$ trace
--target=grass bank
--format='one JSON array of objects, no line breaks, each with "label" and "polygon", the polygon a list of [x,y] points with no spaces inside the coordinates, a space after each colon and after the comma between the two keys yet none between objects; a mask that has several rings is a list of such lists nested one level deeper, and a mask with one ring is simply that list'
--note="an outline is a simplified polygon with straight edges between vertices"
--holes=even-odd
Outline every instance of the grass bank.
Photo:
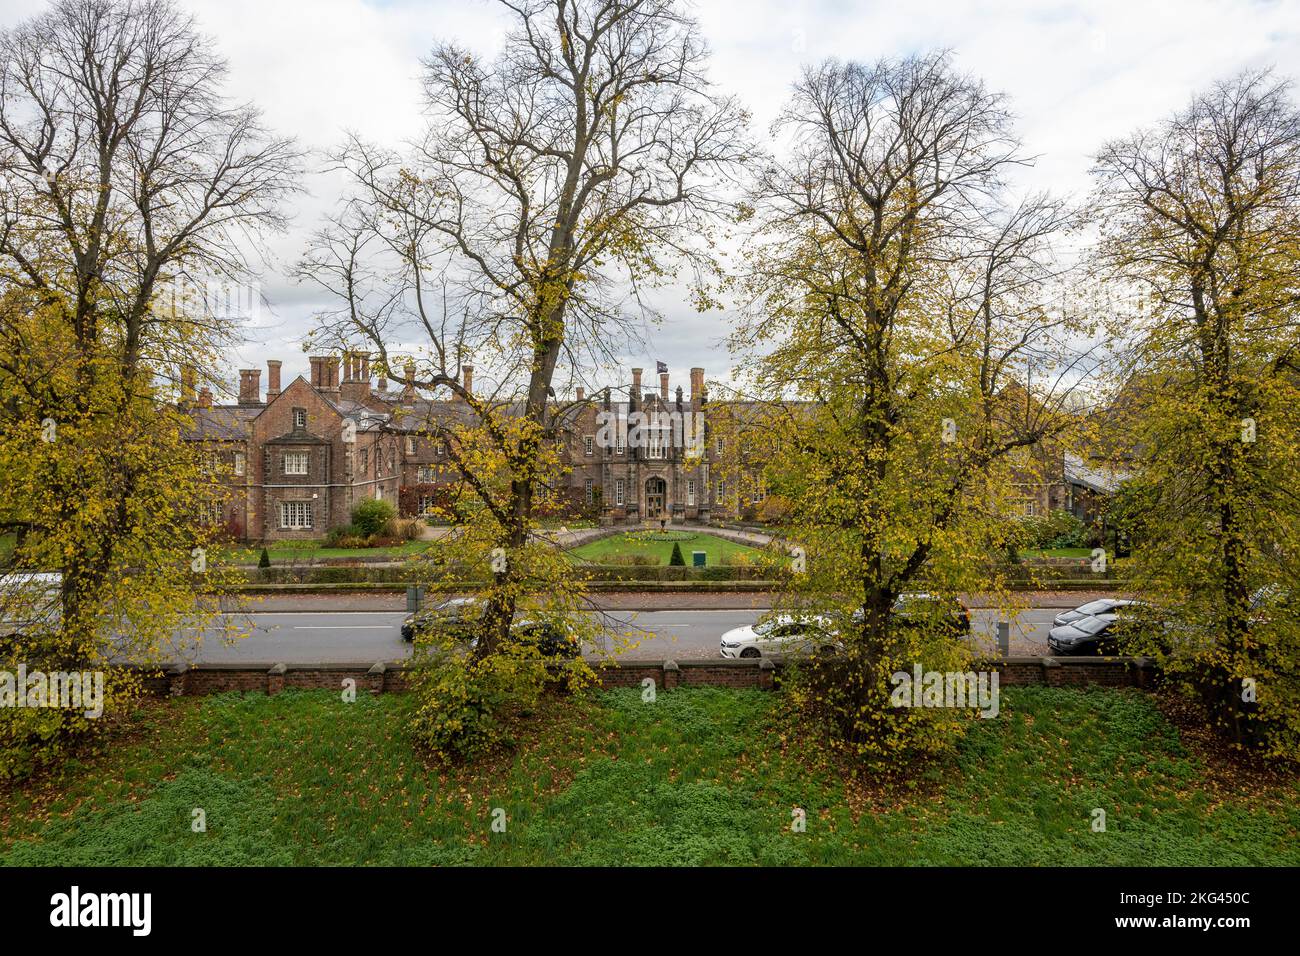
[{"label": "grass bank", "polygon": [[[143,706],[129,738],[38,783],[0,792],[0,863],[9,865],[402,864],[414,865],[525,864],[968,864],[1217,865],[1300,864],[1300,790],[1293,781],[1236,790],[1206,770],[1147,696],[1139,692],[1034,688],[1004,689],[1001,717],[977,723],[952,763],[916,769],[915,786],[883,801],[787,752],[776,722],[779,695],[699,687],[666,693],[647,705],[636,690],[603,692],[538,714],[512,754],[474,768],[431,770],[411,748],[404,730],[413,701],[408,695],[362,696],[350,704],[328,691],[172,700]],[[807,832],[791,832],[792,809],[807,810]],[[1106,832],[1092,832],[1095,808],[1106,810]],[[193,833],[194,810],[204,810],[207,832]],[[506,832],[492,832],[496,809],[505,812]]]}]

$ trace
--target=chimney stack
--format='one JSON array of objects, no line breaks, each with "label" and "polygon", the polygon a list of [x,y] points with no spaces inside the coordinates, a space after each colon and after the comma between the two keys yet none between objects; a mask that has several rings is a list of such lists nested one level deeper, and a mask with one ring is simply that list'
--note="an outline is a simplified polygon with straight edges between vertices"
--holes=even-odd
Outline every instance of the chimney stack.
[{"label": "chimney stack", "polygon": [[202,408],[211,408],[213,395],[210,389],[205,386],[199,390],[198,397],[198,405]]},{"label": "chimney stack", "polygon": [[266,396],[266,401],[268,404],[276,398],[281,391],[281,370],[282,362],[279,360],[267,360],[268,380],[268,386]]},{"label": "chimney stack", "polygon": [[312,356],[309,358],[311,369],[310,380],[310,384],[318,389],[323,389],[327,387],[324,377],[324,367],[326,359],[324,356]]},{"label": "chimney stack", "polygon": [[338,398],[340,387],[340,358],[336,356],[330,356],[325,358],[323,365],[323,377],[325,381],[324,391],[332,393],[332,397]]},{"label": "chimney stack", "polygon": [[340,390],[342,398],[360,402],[369,396],[370,392],[369,367],[369,354],[357,351],[346,351],[343,356],[344,366],[344,380]]},{"label": "chimney stack", "polygon": [[704,369],[698,367],[690,369],[691,403],[695,403],[704,397]]},{"label": "chimney stack", "polygon": [[585,389],[579,385],[576,390],[576,398],[579,403],[585,400]]},{"label": "chimney stack", "polygon": [[632,372],[633,380],[632,382],[631,399],[639,404],[642,393],[641,379],[643,370],[640,368],[633,368]]},{"label": "chimney stack", "polygon": [[471,365],[462,365],[462,382],[465,392],[471,395],[473,394],[473,375],[474,367]]},{"label": "chimney stack", "polygon": [[181,366],[180,373],[180,403],[187,406],[195,403],[196,371],[193,365],[186,363]]},{"label": "chimney stack", "polygon": [[261,405],[260,392],[260,369],[239,369],[240,378],[239,405]]},{"label": "chimney stack", "polygon": [[660,392],[661,400],[665,403],[667,403],[669,396],[669,373],[665,372],[660,374]]}]

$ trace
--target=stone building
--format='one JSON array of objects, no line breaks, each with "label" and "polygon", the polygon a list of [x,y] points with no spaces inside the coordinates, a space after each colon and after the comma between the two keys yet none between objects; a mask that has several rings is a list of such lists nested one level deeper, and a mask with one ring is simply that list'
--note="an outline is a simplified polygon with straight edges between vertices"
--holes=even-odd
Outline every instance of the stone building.
[{"label": "stone building", "polygon": [[[261,369],[241,369],[237,403],[216,405],[208,388],[193,395],[192,378],[183,377],[183,402],[191,408],[193,440],[202,442],[207,456],[227,476],[228,494],[213,506],[208,519],[223,524],[232,538],[249,541],[320,538],[331,528],[348,525],[353,507],[366,498],[388,499],[405,515],[423,514],[461,485],[437,428],[473,419],[469,404],[458,398],[432,399],[411,388],[391,388],[387,380],[372,381],[369,356],[362,353],[310,357],[310,381],[300,377],[281,389],[281,362],[267,361],[267,391],[261,392]],[[579,389],[576,397],[555,403],[562,434],[561,459],[566,465],[560,497],[566,514],[589,516],[610,523],[704,520],[735,512],[724,482],[711,483],[711,467],[723,450],[710,446],[703,368],[690,372],[690,393],[670,387],[668,372],[660,373],[657,390],[642,387],[642,369],[633,369],[630,386],[589,396]],[[463,367],[462,384],[473,392],[473,367]]]},{"label": "stone building", "polygon": [[[193,436],[228,477],[229,494],[211,506],[208,519],[224,525],[232,538],[247,541],[321,538],[329,529],[348,525],[353,508],[368,497],[389,500],[405,516],[419,515],[476,497],[463,483],[439,431],[474,420],[471,405],[459,398],[431,398],[411,387],[394,388],[382,377],[373,383],[368,354],[310,357],[310,381],[299,377],[282,390],[280,361],[267,362],[267,391],[261,392],[261,369],[241,369],[238,402],[215,406],[207,389],[194,396],[192,377],[182,376],[183,403],[192,406]],[[762,464],[747,447],[746,429],[761,428],[766,409],[758,403],[708,401],[703,367],[690,369],[689,391],[673,387],[667,372],[659,372],[657,387],[643,384],[643,369],[635,368],[627,385],[553,400],[563,471],[557,493],[560,517],[583,517],[611,525],[763,518],[766,496]],[[1040,515],[1063,508],[1090,522],[1123,474],[1068,455],[1063,447],[1050,443],[1025,449],[1015,514]],[[473,395],[473,367],[463,367],[461,383]],[[1025,402],[1025,395],[1003,395],[1009,408]]]}]

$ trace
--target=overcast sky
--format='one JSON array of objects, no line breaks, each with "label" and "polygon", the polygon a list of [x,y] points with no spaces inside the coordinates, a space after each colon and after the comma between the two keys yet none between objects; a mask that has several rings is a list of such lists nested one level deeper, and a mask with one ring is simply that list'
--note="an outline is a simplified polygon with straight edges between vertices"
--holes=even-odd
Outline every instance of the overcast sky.
[{"label": "overcast sky", "polygon": [[[1104,0],[1056,4],[1042,0],[865,2],[861,0],[701,0],[693,5],[713,54],[712,77],[721,89],[738,94],[753,113],[756,130],[765,132],[802,64],[830,57],[868,60],[940,48],[953,50],[958,67],[983,77],[991,87],[1009,95],[1027,151],[1040,158],[1021,184],[1079,196],[1087,191],[1089,160],[1101,142],[1163,117],[1212,81],[1253,65],[1300,72],[1300,0]],[[260,105],[270,126],[312,148],[329,149],[349,129],[380,143],[396,145],[420,129],[419,61],[437,39],[454,39],[488,54],[498,45],[504,21],[489,0],[181,0],[231,64],[230,93]],[[341,189],[339,180],[314,173],[296,207],[292,230],[274,242],[275,265],[263,276],[262,291],[269,306],[248,331],[248,345],[230,361],[232,369],[280,357],[288,380],[308,367],[300,344],[311,325],[312,293],[283,275]],[[695,314],[685,302],[668,295],[659,302],[667,321],[649,331],[650,343],[627,365],[645,365],[652,375],[656,358],[669,363],[675,383],[686,384],[686,368],[701,364],[711,376],[727,377],[726,314]],[[7,27],[44,8],[40,0],[0,0],[0,18]]]}]

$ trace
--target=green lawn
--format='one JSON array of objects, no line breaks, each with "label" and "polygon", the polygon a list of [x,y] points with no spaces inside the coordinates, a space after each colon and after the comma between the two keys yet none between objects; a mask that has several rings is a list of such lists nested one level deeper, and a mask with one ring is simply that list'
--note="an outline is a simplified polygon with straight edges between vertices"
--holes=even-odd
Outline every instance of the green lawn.
[{"label": "green lawn", "polygon": [[1049,557],[1058,558],[1087,558],[1092,556],[1092,548],[1054,548],[1052,549],[1030,549],[1022,552],[1022,557],[1029,558]]},{"label": "green lawn", "polygon": [[654,531],[627,532],[603,538],[578,547],[569,552],[571,556],[594,564],[615,563],[620,556],[641,555],[654,557],[659,565],[668,565],[675,544],[679,544],[687,566],[692,565],[692,551],[701,550],[706,552],[707,566],[715,566],[737,556],[748,556],[756,560],[762,552],[754,548],[712,535],[670,530],[663,540]]},{"label": "green lawn", "polygon": [[[977,722],[954,761],[917,770],[918,792],[895,794],[874,810],[834,772],[812,771],[782,752],[775,723],[778,694],[700,688],[661,693],[655,703],[643,703],[638,689],[605,692],[539,713],[514,754],[478,768],[438,774],[425,768],[404,734],[413,698],[403,695],[361,696],[351,705],[329,691],[172,700],[143,707],[137,732],[95,757],[63,766],[60,778],[0,793],[0,863],[9,865],[276,864],[972,864],[1215,865],[1300,864],[1300,792],[1295,785],[1212,785],[1149,698],[1138,691],[1013,688],[1003,691],[1001,717]],[[794,807],[807,810],[806,833],[790,832]],[[1094,807],[1107,811],[1106,833],[1090,829]],[[495,808],[506,811],[506,833],[491,831]],[[206,812],[207,832],[191,831],[194,809]]]}]

